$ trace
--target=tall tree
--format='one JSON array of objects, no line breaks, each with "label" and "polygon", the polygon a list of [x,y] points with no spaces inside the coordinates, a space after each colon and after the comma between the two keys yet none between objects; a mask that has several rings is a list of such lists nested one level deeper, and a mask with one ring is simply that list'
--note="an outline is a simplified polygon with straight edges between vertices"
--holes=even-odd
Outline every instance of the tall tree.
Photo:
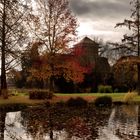
[{"label": "tall tree", "polygon": [[56,55],[61,54],[65,52],[66,53],[68,49],[69,44],[73,39],[74,35],[75,36],[77,24],[76,19],[73,15],[70,9],[68,0],[47,0],[49,1],[43,0],[36,0],[35,3],[35,10],[38,12],[32,12],[30,19],[34,22],[30,22],[29,25],[34,32],[36,36],[36,39],[42,42],[44,47],[46,51],[46,55],[49,56],[48,59],[48,65],[50,72],[49,77],[48,75],[50,85],[49,88],[52,92],[54,83],[53,85],[54,79],[53,81],[55,74],[54,67],[57,65],[55,59],[57,59]]},{"label": "tall tree", "polygon": [[[123,40],[122,40],[125,44],[127,46],[127,50],[131,51],[131,54],[134,54],[138,56],[139,58],[140,56],[140,1],[138,0],[133,0],[129,3],[134,7],[130,10],[132,11],[131,18],[132,19],[125,19],[124,22],[116,24],[116,27],[120,26],[124,26],[129,27],[127,28],[131,31],[130,32],[129,34],[125,34]],[[138,64],[138,77],[137,88],[139,95],[140,93],[140,64]]]},{"label": "tall tree", "polygon": [[8,98],[7,87],[6,75],[6,71],[10,69],[12,65],[13,68],[16,64],[17,66],[17,61],[15,61],[18,56],[20,50],[19,46],[21,46],[21,44],[25,39],[23,35],[25,34],[25,31],[22,23],[25,21],[24,17],[27,11],[27,5],[25,1],[24,0],[24,4],[22,0],[0,0],[0,43],[1,61],[1,94],[4,98]]}]

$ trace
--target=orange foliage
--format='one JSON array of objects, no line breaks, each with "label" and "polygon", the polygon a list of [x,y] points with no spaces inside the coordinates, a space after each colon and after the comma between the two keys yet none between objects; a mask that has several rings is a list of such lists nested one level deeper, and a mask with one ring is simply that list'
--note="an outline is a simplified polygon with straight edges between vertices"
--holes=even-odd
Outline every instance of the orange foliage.
[{"label": "orange foliage", "polygon": [[[83,81],[84,79],[84,74],[89,72],[89,68],[87,67],[82,67],[76,58],[76,57],[69,55],[67,57],[63,55],[59,54],[61,55],[56,55],[54,58],[54,56],[50,58],[50,56],[48,55],[41,56],[39,60],[36,62],[35,62],[33,66],[30,70],[31,76],[30,75],[29,80],[35,79],[42,80],[46,80],[52,76],[56,78],[58,78],[62,76],[68,81],[73,81],[74,83],[78,83]],[[52,65],[53,67],[50,66]]]}]

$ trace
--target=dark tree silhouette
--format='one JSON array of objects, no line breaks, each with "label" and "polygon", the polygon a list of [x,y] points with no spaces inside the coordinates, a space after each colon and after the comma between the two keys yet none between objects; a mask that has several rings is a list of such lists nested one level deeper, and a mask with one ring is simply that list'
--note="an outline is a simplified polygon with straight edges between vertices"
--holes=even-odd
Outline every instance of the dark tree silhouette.
[{"label": "dark tree silhouette", "polygon": [[[125,34],[123,40],[122,38],[122,42],[124,42],[125,46],[124,44],[125,48],[127,45],[127,50],[131,52],[131,54],[138,55],[136,56],[140,57],[140,4],[139,0],[133,0],[129,3],[131,4],[133,8],[130,10],[132,11],[131,15],[131,19],[125,19],[124,22],[120,23],[118,23],[117,22],[116,27],[120,26],[124,26],[129,27],[127,28],[131,31],[130,32],[129,34]],[[140,93],[140,64],[138,64],[138,77],[137,88],[139,95]]]}]

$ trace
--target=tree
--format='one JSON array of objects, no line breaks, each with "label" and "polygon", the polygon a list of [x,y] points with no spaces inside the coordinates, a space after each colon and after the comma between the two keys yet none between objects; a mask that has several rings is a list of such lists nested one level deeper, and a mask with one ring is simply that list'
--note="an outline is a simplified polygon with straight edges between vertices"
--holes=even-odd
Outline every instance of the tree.
[{"label": "tree", "polygon": [[[51,60],[55,64],[53,67],[53,74],[54,78],[53,80],[55,81],[61,79],[62,77],[68,82],[72,82],[75,86],[78,83],[82,82],[84,79],[84,74],[87,73],[88,69],[88,68],[81,66],[76,56],[75,56],[71,54],[56,54],[55,57],[55,59]],[[42,87],[46,88],[46,84],[47,82],[50,87],[48,79],[51,78],[52,74],[52,70],[51,70],[49,65],[50,61],[50,56],[45,54],[46,55],[40,55],[40,58],[35,62],[34,60],[34,64],[29,71],[30,71],[30,77],[29,75],[28,80],[32,82],[35,81],[39,81],[43,83],[44,85]],[[54,84],[53,86],[54,88],[55,83],[56,82],[52,83]],[[66,61],[63,61],[64,60]]]},{"label": "tree", "polygon": [[138,76],[137,73],[138,73],[137,70],[137,65],[136,63],[132,63],[131,59],[130,61],[122,62],[123,61],[129,58],[127,57],[122,57],[122,59],[121,57],[113,67],[113,71],[116,87],[116,88],[118,87],[122,88],[120,87],[125,87],[126,89],[131,91],[136,89],[137,77]]},{"label": "tree", "polygon": [[57,59],[57,55],[59,54],[66,53],[68,49],[69,44],[73,39],[74,35],[75,36],[77,24],[76,19],[72,14],[70,9],[69,6],[69,1],[67,0],[47,0],[49,1],[43,0],[37,0],[36,2],[35,0],[36,7],[36,11],[38,12],[32,12],[30,19],[32,19],[32,21],[30,21],[29,25],[35,35],[35,38],[40,41],[41,41],[43,45],[46,52],[46,57],[48,58],[47,63],[48,61],[48,68],[50,72],[48,76],[49,81],[50,85],[49,87],[50,91],[53,91],[54,79],[55,73],[54,66],[55,68],[57,64],[55,60]]},{"label": "tree", "polygon": [[6,75],[6,71],[8,71],[11,67],[11,66],[13,67],[17,65],[17,63],[16,59],[18,58],[20,50],[19,46],[23,45],[21,44],[25,39],[24,34],[25,36],[25,32],[24,28],[23,23],[25,20],[25,16],[27,12],[27,6],[25,1],[23,4],[23,1],[15,0],[0,0],[0,43],[1,61],[1,94],[4,98],[8,98],[7,86]]},{"label": "tree", "polygon": [[40,42],[31,42],[33,43],[29,43],[27,46],[26,51],[25,49],[21,56],[21,65],[22,71],[21,69],[22,77],[23,84],[22,86],[27,88],[28,87],[32,88],[30,87],[34,86],[38,87],[38,86],[33,84],[33,83],[28,80],[28,76],[29,78],[31,68],[32,68],[36,65],[38,65],[37,68],[42,68],[40,67],[39,67],[40,61],[39,46],[41,45]]},{"label": "tree", "polygon": [[[134,0],[129,3],[133,6],[131,17],[131,19],[125,19],[124,22],[116,24],[116,27],[120,26],[124,26],[128,27],[129,31],[130,29],[130,34],[125,34],[123,40],[122,40],[125,44],[126,47],[127,45],[127,50],[131,52],[131,54],[138,55],[136,56],[140,57],[140,4],[139,0]],[[137,88],[139,95],[140,93],[140,64],[138,64],[138,79]]]}]

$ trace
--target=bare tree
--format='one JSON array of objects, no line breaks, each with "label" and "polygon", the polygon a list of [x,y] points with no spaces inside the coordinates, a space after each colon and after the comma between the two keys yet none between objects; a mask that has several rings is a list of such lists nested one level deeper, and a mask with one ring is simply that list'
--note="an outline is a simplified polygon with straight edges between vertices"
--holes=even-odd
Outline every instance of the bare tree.
[{"label": "bare tree", "polygon": [[32,12],[30,19],[32,19],[33,22],[30,21],[29,25],[31,28],[33,32],[36,36],[35,39],[41,41],[44,47],[45,47],[45,51],[48,58],[48,63],[50,71],[49,77],[48,77],[50,85],[49,87],[51,91],[52,89],[53,91],[53,87],[54,71],[54,65],[58,65],[56,64],[55,63],[55,59],[58,59],[55,56],[62,53],[67,52],[69,44],[73,39],[74,35],[75,36],[77,24],[76,19],[73,15],[70,9],[68,0],[47,0],[49,1],[43,0],[39,0],[35,1],[35,10],[38,12]]},{"label": "bare tree", "polygon": [[27,4],[24,0],[24,2],[21,0],[0,0],[0,43],[1,61],[1,94],[4,98],[8,98],[7,87],[6,75],[6,71],[10,69],[12,65],[12,67],[13,67],[17,65],[17,61],[15,61],[18,57],[20,51],[20,47],[18,46],[22,46],[22,44],[25,39],[25,29],[23,25],[23,22],[25,22],[25,15],[27,12]]}]

